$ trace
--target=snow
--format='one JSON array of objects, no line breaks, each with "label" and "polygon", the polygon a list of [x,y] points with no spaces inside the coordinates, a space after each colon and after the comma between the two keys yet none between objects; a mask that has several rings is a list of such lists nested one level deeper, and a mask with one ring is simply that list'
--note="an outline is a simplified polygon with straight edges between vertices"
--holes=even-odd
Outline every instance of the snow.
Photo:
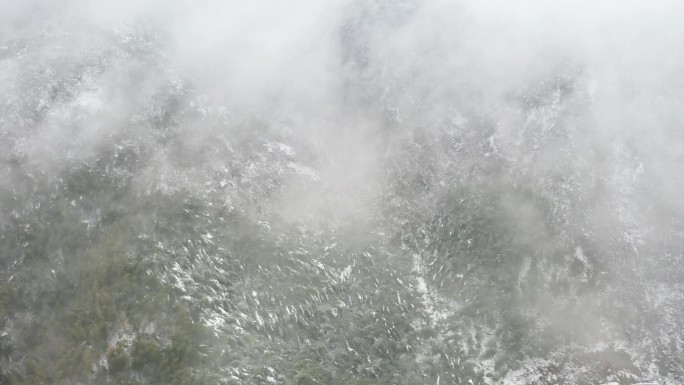
[{"label": "snow", "polygon": [[412,259],[413,261],[413,271],[417,285],[416,290],[419,294],[422,302],[425,308],[431,324],[436,324],[445,319],[456,311],[461,308],[461,305],[454,301],[446,298],[430,287],[428,285],[424,277],[426,273],[426,268],[419,254],[414,254]]},{"label": "snow", "polygon": [[319,181],[320,177],[318,172],[312,168],[298,163],[291,162],[287,164],[287,168],[288,167],[296,172],[296,173],[313,181]]},{"label": "snow", "polygon": [[290,146],[283,143],[277,142],[266,142],[265,145],[269,153],[272,153],[276,151],[280,152],[287,156],[291,158],[295,158],[296,154],[295,150]]}]

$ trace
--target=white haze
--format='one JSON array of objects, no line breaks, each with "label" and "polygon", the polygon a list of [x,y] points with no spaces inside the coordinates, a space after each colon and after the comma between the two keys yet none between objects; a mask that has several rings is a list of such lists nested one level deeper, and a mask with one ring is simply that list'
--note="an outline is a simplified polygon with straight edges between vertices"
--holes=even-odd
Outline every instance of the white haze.
[{"label": "white haze", "polygon": [[[343,181],[336,190],[375,183],[387,147],[376,135],[382,112],[391,111],[400,131],[429,128],[466,110],[485,114],[496,127],[491,133],[501,154],[517,164],[550,173],[553,167],[574,167],[568,164],[524,164],[528,144],[521,140],[525,114],[511,102],[511,95],[561,77],[572,78],[590,101],[573,115],[584,135],[562,161],[594,167],[594,154],[609,153],[617,146],[630,143],[642,156],[645,169],[663,184],[657,193],[678,194],[676,181],[681,178],[682,68],[684,61],[684,26],[680,21],[684,6],[678,1],[550,1],[456,1],[296,1],[287,3],[263,0],[251,2],[215,1],[84,1],[48,2],[4,1],[1,9],[3,50],[7,51],[2,66],[3,101],[9,116],[17,99],[32,71],[61,71],[60,63],[71,63],[107,46],[103,31],[125,39],[127,31],[146,31],[159,42],[165,71],[182,80],[190,80],[198,92],[233,115],[256,116],[265,121],[286,121],[298,137],[305,137],[331,159],[318,171],[326,181]],[[37,127],[9,128],[36,161],[51,163],[66,152],[84,156],[120,126],[118,116],[127,116],[155,90],[154,77],[169,77],[135,62],[136,68],[112,68],[94,75],[99,88],[77,95]],[[79,109],[92,110],[92,124],[74,133],[68,115]],[[40,94],[27,97],[40,110]],[[130,71],[141,71],[142,80],[130,78]],[[190,136],[202,135],[202,127],[193,127]],[[549,147],[549,158],[559,156]],[[675,195],[663,198],[676,202]]]},{"label": "white haze", "polygon": [[[274,169],[256,164],[244,174],[279,179],[274,193],[255,189],[250,196],[226,196],[228,203],[258,209],[259,220],[277,215],[298,223],[361,221],[369,232],[401,227],[407,216],[427,220],[436,214],[442,190],[465,186],[494,192],[505,215],[499,219],[521,244],[552,248],[541,209],[505,189],[527,186],[551,202],[554,219],[564,230],[554,236],[570,239],[589,233],[600,251],[625,246],[624,270],[641,264],[641,255],[681,254],[684,188],[684,1],[577,1],[315,0],[275,1],[163,0],[81,1],[2,0],[0,6],[0,148],[3,158],[22,157],[32,172],[54,175],[91,159],[103,148],[129,144],[143,147],[155,137],[136,124],[162,107],[153,102],[160,93],[169,93],[207,113],[202,118],[181,116],[175,129],[183,139],[183,151],[151,149],[150,163],[133,177],[141,191],[187,188],[202,194],[217,174],[227,174],[222,160],[203,152],[207,142],[222,137],[230,149],[257,126],[271,131],[255,151],[261,157],[281,157],[286,167]],[[396,174],[423,177],[423,190],[407,191],[401,201],[382,201],[395,188]],[[53,87],[71,89],[68,99],[50,100]],[[388,206],[397,207],[400,215],[384,218]],[[504,163],[501,174],[480,171]],[[9,174],[0,183],[13,184]],[[598,321],[586,330],[599,330]],[[406,155],[420,153],[420,160]]]}]

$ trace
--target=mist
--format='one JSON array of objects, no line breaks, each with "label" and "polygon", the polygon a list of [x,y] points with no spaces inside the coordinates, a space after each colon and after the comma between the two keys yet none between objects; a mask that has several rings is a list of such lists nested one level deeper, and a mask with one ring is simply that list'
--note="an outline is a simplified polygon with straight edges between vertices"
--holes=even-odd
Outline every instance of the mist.
[{"label": "mist", "polygon": [[0,384],[198,383],[217,384],[676,384],[684,382],[683,298],[684,292],[684,48],[684,4],[677,1],[490,1],[394,0],[272,1],[68,1],[4,0],[0,12]]}]

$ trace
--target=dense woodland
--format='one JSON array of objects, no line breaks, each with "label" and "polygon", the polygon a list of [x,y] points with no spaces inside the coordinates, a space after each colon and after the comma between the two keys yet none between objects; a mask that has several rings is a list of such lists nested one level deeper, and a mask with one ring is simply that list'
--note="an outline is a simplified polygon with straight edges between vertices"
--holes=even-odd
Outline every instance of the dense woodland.
[{"label": "dense woodland", "polygon": [[[331,384],[581,384],[653,382],[670,385],[684,382],[684,275],[684,205],[680,198],[684,172],[663,177],[660,171],[682,162],[681,133],[665,136],[672,145],[666,147],[656,129],[643,141],[643,132],[597,135],[589,71],[576,63],[557,65],[507,89],[494,102],[478,80],[455,76],[447,84],[418,60],[414,67],[390,67],[394,46],[378,55],[373,41],[401,32],[420,12],[390,0],[349,7],[335,35],[341,86],[334,91],[334,112],[324,118],[308,110],[271,107],[231,107],[231,98],[211,90],[201,74],[186,71],[170,59],[168,37],[146,24],[110,29],[37,9],[31,17],[57,20],[42,32],[29,25],[0,38],[0,223],[0,385],[77,384]],[[635,111],[652,108],[670,124],[682,123],[681,113],[663,110],[676,96],[633,101]],[[428,56],[445,49],[436,39],[423,49]]]}]

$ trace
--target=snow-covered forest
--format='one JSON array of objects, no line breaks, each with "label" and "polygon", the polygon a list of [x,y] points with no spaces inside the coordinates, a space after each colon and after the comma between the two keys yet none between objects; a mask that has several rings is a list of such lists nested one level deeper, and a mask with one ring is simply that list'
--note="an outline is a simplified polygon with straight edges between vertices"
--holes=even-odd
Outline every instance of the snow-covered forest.
[{"label": "snow-covered forest", "polygon": [[638,1],[316,0],[275,1],[189,0],[0,0],[0,385],[77,384],[367,385],[476,384],[684,384],[684,22],[684,3],[673,0]]}]

